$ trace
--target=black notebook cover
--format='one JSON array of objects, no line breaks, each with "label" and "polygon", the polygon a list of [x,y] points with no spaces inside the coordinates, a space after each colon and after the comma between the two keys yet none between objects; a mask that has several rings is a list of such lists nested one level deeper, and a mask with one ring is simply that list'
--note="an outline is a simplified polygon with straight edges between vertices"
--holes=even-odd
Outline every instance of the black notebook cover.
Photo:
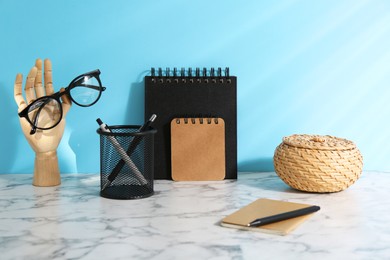
[{"label": "black notebook cover", "polygon": [[171,156],[170,123],[173,118],[194,117],[217,117],[222,118],[225,122],[226,179],[237,179],[237,123],[236,76],[230,76],[228,68],[223,71],[219,68],[216,72],[213,68],[209,70],[204,69],[202,70],[196,69],[194,74],[191,69],[178,71],[169,69],[156,71],[152,67],[151,76],[145,76],[145,121],[153,114],[157,114],[157,118],[152,126],[157,129],[157,133],[155,137],[154,156],[154,173],[155,179],[171,179]]}]

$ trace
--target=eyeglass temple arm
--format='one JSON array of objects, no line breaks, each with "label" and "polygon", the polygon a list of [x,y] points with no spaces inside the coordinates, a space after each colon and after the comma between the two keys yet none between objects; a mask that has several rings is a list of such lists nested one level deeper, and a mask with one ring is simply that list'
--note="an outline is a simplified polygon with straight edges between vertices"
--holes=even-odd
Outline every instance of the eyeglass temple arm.
[{"label": "eyeglass temple arm", "polygon": [[84,77],[88,77],[89,78],[93,76],[99,77],[100,73],[100,70],[98,69],[94,70],[93,71],[82,74],[76,77],[75,79],[80,78],[80,79],[76,81],[72,81],[70,84],[70,85],[75,84],[79,84],[79,83],[84,81]]},{"label": "eyeglass temple arm", "polygon": [[48,102],[43,102],[45,103],[40,106],[39,107],[37,113],[36,113],[33,121],[32,128],[30,132],[30,135],[32,135],[36,133],[37,127],[36,125],[39,118],[40,113],[43,108],[46,104]]},{"label": "eyeglass temple arm", "polygon": [[102,89],[102,91],[103,91],[107,88],[103,86],[99,86],[87,84],[82,83],[77,85],[82,86],[96,90],[98,90]]}]

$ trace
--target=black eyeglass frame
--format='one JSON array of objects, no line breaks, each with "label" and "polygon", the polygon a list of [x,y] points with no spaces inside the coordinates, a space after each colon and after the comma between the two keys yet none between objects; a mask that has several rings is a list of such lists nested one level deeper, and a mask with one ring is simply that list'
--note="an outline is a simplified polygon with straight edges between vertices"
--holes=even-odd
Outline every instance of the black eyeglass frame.
[{"label": "black eyeglass frame", "polygon": [[[48,130],[53,128],[57,126],[62,120],[63,114],[62,102],[60,101],[60,97],[66,94],[71,98],[72,102],[82,107],[88,107],[94,105],[100,98],[103,91],[107,88],[102,85],[99,75],[101,73],[99,69],[95,70],[82,74],[73,79],[63,92],[59,91],[51,95],[41,97],[35,100],[20,112],[18,113],[19,117],[24,118],[29,122],[32,127],[30,134],[34,134],[37,129],[44,130]],[[56,100],[60,104],[59,108],[60,112],[60,117],[57,123],[52,126],[48,127],[40,127],[36,126],[36,122],[39,116],[41,109],[52,99]],[[81,104],[75,101],[70,94],[71,89],[72,89],[77,85],[95,89],[99,90],[99,95],[93,103],[87,105]],[[37,104],[39,104],[39,109],[35,118],[33,123],[28,116],[29,111],[31,107]],[[98,80],[99,86],[80,84],[81,82],[85,81],[85,77],[90,77],[88,78],[94,77]],[[37,102],[42,102],[40,104]]]}]

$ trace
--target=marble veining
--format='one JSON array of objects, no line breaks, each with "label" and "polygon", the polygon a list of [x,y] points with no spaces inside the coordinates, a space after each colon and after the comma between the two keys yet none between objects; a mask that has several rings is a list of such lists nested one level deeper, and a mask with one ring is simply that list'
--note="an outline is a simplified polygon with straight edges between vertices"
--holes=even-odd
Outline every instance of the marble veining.
[{"label": "marble veining", "polygon": [[[291,189],[279,179],[275,173],[239,173],[239,179],[211,182],[175,182],[164,180],[155,180],[155,194],[148,198],[136,200],[110,200],[99,196],[100,177],[96,174],[62,174],[62,185],[56,187],[40,188],[31,185],[31,175],[4,174],[0,176],[0,259],[183,259],[390,259],[390,173],[382,172],[364,172],[359,180],[347,190],[337,193],[323,194],[303,193]],[[288,236],[281,236],[226,228],[219,225],[220,219],[258,198],[268,198],[320,205],[322,209]]]}]

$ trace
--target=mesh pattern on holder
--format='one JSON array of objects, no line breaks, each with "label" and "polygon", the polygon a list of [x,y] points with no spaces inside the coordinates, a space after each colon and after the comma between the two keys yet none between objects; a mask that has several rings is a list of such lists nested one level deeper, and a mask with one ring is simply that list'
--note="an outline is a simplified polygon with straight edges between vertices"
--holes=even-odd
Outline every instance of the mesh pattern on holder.
[{"label": "mesh pattern on holder", "polygon": [[[100,129],[96,130],[100,137],[100,163],[101,185],[100,196],[113,199],[136,199],[148,197],[154,193],[153,187],[154,171],[154,160],[153,155],[154,139],[154,135],[157,131],[152,128],[142,132],[138,132],[139,126],[110,126],[111,133],[104,132]],[[115,146],[112,141],[113,136],[117,140],[121,147],[126,151],[129,156],[127,160],[124,160],[123,157]],[[135,138],[141,139],[133,151],[129,155],[128,150]],[[119,170],[115,179],[108,186],[110,174],[115,170]],[[121,163],[123,167],[118,167]]]}]

